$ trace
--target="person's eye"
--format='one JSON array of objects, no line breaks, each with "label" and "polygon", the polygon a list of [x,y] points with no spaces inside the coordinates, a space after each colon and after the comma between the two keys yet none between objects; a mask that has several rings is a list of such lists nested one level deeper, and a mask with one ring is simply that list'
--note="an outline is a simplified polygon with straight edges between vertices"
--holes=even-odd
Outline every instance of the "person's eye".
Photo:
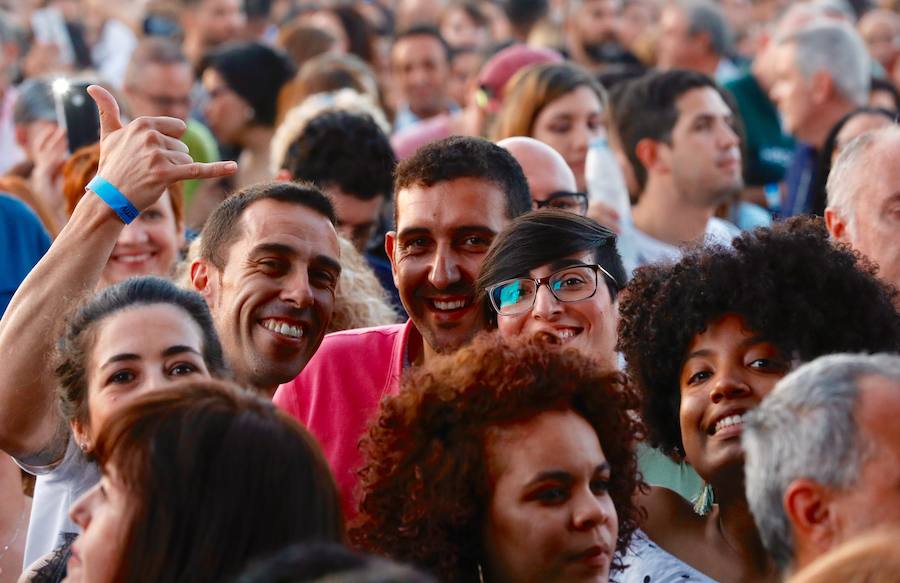
[{"label": "person's eye", "polygon": [[169,374],[173,376],[184,376],[192,374],[198,372],[199,370],[194,364],[185,362],[176,364],[170,369]]},{"label": "person's eye", "polygon": [[711,371],[703,370],[694,373],[688,378],[687,383],[689,385],[694,385],[702,382],[709,379],[712,375]]},{"label": "person's eye", "polygon": [[338,277],[335,273],[327,270],[313,270],[310,274],[311,281],[318,287],[332,289],[337,285]]},{"label": "person's eye", "polygon": [[470,235],[463,238],[462,242],[463,246],[471,249],[482,250],[486,250],[490,246],[491,242],[488,238],[481,236],[474,235]]},{"label": "person's eye", "polygon": [[559,123],[555,124],[551,124],[548,129],[551,133],[560,134],[564,134],[569,133],[572,129],[572,125],[569,123]]},{"label": "person's eye", "polygon": [[780,372],[784,371],[787,367],[786,364],[779,360],[767,358],[758,358],[749,363],[749,368],[763,371]]},{"label": "person's eye", "polygon": [[596,478],[591,483],[591,488],[593,492],[597,495],[607,493],[610,489],[612,484],[610,478]]},{"label": "person's eye", "polygon": [[422,237],[411,239],[403,242],[402,247],[405,252],[410,253],[420,252],[428,248],[430,243],[429,239]]},{"label": "person's eye", "polygon": [[146,220],[154,221],[159,220],[163,218],[163,214],[161,211],[153,209],[147,209],[141,213],[141,217]]},{"label": "person's eye", "polygon": [[283,261],[275,259],[264,259],[258,263],[267,274],[272,275],[281,275],[288,270],[287,263]]},{"label": "person's eye", "polygon": [[534,498],[543,504],[548,505],[553,505],[563,503],[568,497],[568,491],[562,487],[548,487],[538,491],[534,496]]},{"label": "person's eye", "polygon": [[136,375],[132,371],[127,369],[123,369],[115,372],[108,378],[107,384],[125,384],[135,381]]}]

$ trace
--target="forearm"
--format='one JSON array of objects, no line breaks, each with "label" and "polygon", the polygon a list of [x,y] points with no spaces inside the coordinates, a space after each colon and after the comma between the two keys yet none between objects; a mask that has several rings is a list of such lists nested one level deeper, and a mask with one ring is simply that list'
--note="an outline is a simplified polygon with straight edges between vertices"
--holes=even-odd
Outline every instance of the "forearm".
[{"label": "forearm", "polygon": [[88,193],[79,204],[69,221],[45,255],[20,286],[0,322],[0,358],[3,363],[3,373],[0,377],[0,448],[17,457],[28,457],[49,446],[57,435],[60,421],[56,404],[55,383],[52,360],[55,344],[63,330],[65,321],[72,309],[93,292],[123,226],[121,221],[108,206],[92,193]]}]

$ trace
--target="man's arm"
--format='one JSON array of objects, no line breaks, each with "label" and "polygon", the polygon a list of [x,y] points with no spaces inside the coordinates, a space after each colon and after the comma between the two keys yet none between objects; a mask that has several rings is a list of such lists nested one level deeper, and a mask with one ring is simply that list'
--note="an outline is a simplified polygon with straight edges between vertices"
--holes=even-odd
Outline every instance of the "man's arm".
[{"label": "man's arm", "polygon": [[[89,192],[79,203],[70,219],[46,254],[19,287],[0,323],[0,361],[4,370],[0,377],[0,449],[32,465],[43,465],[57,461],[45,457],[58,457],[61,419],[57,410],[52,356],[55,344],[63,330],[66,314],[93,292],[124,224],[110,207],[97,196]],[[106,90],[95,86],[88,89],[100,109],[101,149],[98,174],[114,185],[140,210],[153,204],[169,184],[186,179],[215,177],[235,173],[237,166],[232,162],[205,164],[193,163],[184,145],[177,139],[186,128],[181,120],[170,118],[139,118],[122,127],[116,102]]]}]

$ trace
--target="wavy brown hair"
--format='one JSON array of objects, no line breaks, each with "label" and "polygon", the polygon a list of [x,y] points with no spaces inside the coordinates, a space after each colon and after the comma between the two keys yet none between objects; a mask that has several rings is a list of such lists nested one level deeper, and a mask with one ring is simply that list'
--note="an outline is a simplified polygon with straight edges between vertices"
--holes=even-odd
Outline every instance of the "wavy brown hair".
[{"label": "wavy brown hair", "polygon": [[[492,495],[486,452],[486,434],[495,427],[526,421],[546,411],[573,411],[585,419],[595,430],[612,470],[610,493],[617,512],[619,524],[617,551],[625,550],[638,523],[639,511],[631,500],[639,484],[634,447],[641,433],[636,417],[637,399],[620,374],[599,370],[593,362],[573,349],[559,349],[531,339],[504,340],[495,334],[481,334],[470,346],[417,368],[404,378],[399,394],[383,402],[380,415],[360,444],[367,463],[360,472],[362,493],[360,513],[348,535],[353,543],[362,549],[426,568],[448,583],[477,580],[477,567],[483,560],[482,528]],[[612,569],[622,569],[621,559],[615,558]]]}]

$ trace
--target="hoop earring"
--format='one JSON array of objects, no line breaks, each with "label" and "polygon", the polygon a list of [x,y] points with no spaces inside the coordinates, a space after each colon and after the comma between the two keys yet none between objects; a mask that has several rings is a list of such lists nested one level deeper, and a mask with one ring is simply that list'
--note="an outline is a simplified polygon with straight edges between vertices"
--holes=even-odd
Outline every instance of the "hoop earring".
[{"label": "hoop earring", "polygon": [[485,583],[483,572],[483,570],[480,561],[477,565],[478,578],[479,582],[480,583]]}]

